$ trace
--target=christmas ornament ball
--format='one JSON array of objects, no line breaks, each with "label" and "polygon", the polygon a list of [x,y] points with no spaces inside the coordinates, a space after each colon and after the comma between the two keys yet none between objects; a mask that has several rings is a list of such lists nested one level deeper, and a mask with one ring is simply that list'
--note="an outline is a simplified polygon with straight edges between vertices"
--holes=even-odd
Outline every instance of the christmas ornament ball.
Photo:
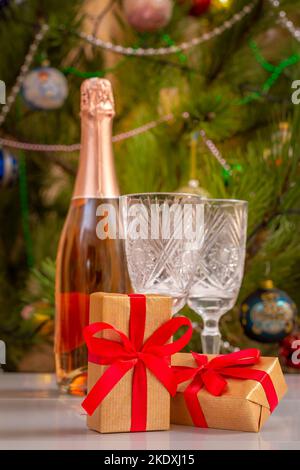
[{"label": "christmas ornament ball", "polygon": [[279,352],[280,360],[283,366],[287,368],[297,369],[300,373],[300,332],[298,331],[289,335],[281,341],[280,346]]},{"label": "christmas ornament ball", "polygon": [[154,32],[167,25],[171,19],[173,8],[173,0],[123,0],[123,7],[126,18],[129,24],[138,32]]},{"label": "christmas ornament ball", "polygon": [[190,15],[197,17],[202,15],[207,12],[211,5],[211,0],[192,0],[192,5],[190,9]]},{"label": "christmas ornament ball", "polygon": [[17,180],[18,174],[18,162],[16,158],[12,154],[6,150],[0,148],[0,187],[5,187],[10,186]]},{"label": "christmas ornament ball", "polygon": [[32,108],[42,110],[51,110],[61,107],[68,95],[68,87],[66,77],[58,70],[51,67],[39,67],[28,73],[23,82],[21,90],[22,95],[27,105]]},{"label": "christmas ornament ball", "polygon": [[205,189],[200,186],[199,181],[195,179],[190,179],[192,180],[189,180],[186,186],[181,186],[183,187],[179,188],[178,192],[183,193],[187,193],[191,194],[198,195],[201,197],[206,199],[211,197],[210,193]]},{"label": "christmas ornament ball", "polygon": [[246,335],[250,338],[263,343],[274,343],[280,341],[292,332],[294,326],[296,314],[296,307],[293,301],[285,292],[274,287],[272,281],[264,281],[259,289],[246,298],[242,304],[241,308],[240,317],[241,324],[244,329]]}]

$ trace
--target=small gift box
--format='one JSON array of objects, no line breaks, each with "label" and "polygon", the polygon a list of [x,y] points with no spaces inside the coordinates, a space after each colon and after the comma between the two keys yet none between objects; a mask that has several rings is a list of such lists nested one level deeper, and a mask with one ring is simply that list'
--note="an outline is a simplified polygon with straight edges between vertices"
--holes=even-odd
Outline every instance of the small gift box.
[{"label": "small gift box", "polygon": [[[90,325],[83,330],[88,349],[88,394],[82,405],[88,414],[87,421],[88,427],[101,433],[134,431],[161,430],[170,429],[170,394],[175,395],[177,386],[170,362],[170,356],[183,348],[191,338],[192,328],[189,319],[182,317],[171,318],[172,298],[157,295],[119,294],[93,293],[90,300]],[[177,341],[170,343],[172,336],[182,326],[188,326],[187,330]]]},{"label": "small gift box", "polygon": [[285,380],[278,359],[271,357],[261,357],[258,349],[249,349],[230,354],[218,356],[180,353],[173,356],[172,361],[178,385],[177,393],[171,402],[171,423],[207,428],[234,430],[253,432],[259,431],[287,390]]}]

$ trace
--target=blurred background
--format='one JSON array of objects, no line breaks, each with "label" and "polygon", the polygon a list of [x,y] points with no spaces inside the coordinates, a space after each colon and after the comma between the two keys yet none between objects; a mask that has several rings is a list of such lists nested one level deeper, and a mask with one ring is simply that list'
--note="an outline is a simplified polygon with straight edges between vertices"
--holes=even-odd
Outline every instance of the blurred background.
[{"label": "blurred background", "polygon": [[[81,82],[88,77],[106,77],[113,81],[117,113],[114,123],[114,135],[130,131],[113,144],[121,193],[186,190],[208,197],[245,199],[249,201],[249,222],[245,276],[237,306],[222,318],[223,352],[251,346],[259,347],[265,355],[279,355],[287,370],[297,371],[289,361],[293,339],[298,338],[297,309],[300,305],[300,96],[296,80],[300,80],[300,0],[106,0],[0,0],[0,78],[6,85],[6,104],[0,104],[0,336],[7,346],[7,370],[32,371],[54,371],[53,348],[55,259],[59,237],[69,205],[78,161],[78,144],[80,140],[79,93]],[[244,315],[255,303],[260,314],[255,320]],[[182,312],[189,316],[201,328],[199,317],[187,308]],[[200,350],[199,332],[196,327],[192,347]]]}]

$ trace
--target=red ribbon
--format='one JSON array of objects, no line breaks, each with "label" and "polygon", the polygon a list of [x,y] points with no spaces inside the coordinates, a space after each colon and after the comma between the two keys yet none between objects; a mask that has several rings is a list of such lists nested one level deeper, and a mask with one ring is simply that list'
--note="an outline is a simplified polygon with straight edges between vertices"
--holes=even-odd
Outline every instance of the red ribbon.
[{"label": "red ribbon", "polygon": [[185,390],[184,395],[186,404],[195,426],[204,428],[208,427],[207,423],[197,396],[200,390],[205,387],[208,392],[215,396],[221,396],[227,386],[227,382],[223,377],[228,377],[240,379],[248,379],[258,381],[262,386],[265,392],[270,408],[271,413],[278,404],[278,397],[271,379],[267,372],[260,370],[247,368],[250,366],[257,364],[260,358],[260,351],[254,348],[240,351],[225,355],[218,356],[209,361],[207,356],[195,353],[192,353],[197,365],[196,368],[180,366],[174,366],[173,368],[176,378],[178,384],[188,380],[192,380]]},{"label": "red ribbon", "polygon": [[[84,336],[89,352],[89,361],[100,365],[110,365],[92,388],[82,404],[87,413],[91,415],[113,388],[129,370],[133,369],[132,396],[131,431],[146,431],[147,417],[147,382],[146,369],[150,370],[153,375],[159,380],[173,397],[176,393],[177,385],[174,374],[170,365],[170,356],[179,351],[188,343],[192,335],[192,327],[190,321],[184,317],[175,317],[165,323],[160,327],[144,342],[144,338],[146,314],[146,296],[139,294],[130,294],[130,316],[129,339],[125,334],[108,323],[100,322],[94,323],[84,328]],[[112,330],[119,336],[120,342],[94,337],[95,334],[105,330]],[[172,343],[167,342],[181,326],[188,326],[187,331],[177,340]]]}]

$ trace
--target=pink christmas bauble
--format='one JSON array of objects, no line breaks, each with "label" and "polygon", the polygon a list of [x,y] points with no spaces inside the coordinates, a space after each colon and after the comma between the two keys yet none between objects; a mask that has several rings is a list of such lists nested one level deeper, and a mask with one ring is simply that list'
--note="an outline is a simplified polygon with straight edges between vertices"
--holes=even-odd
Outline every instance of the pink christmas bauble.
[{"label": "pink christmas bauble", "polygon": [[124,0],[123,5],[124,11],[128,22],[133,28],[139,32],[153,32],[167,25],[171,18],[173,7],[173,0]]}]

